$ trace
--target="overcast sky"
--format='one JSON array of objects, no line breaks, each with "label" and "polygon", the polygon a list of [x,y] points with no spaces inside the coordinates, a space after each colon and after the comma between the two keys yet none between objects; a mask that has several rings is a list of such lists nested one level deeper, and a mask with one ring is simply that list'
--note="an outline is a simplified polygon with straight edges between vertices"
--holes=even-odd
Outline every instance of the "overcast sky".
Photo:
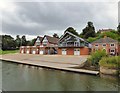
[{"label": "overcast sky", "polygon": [[0,19],[2,19],[2,27],[1,34],[9,34],[15,37],[17,35],[26,35],[27,37],[27,39],[31,39],[39,35],[40,36],[42,36],[46,34],[49,35],[53,35],[53,33],[57,33],[58,35],[62,35],[66,28],[70,26],[74,27],[77,31],[79,33],[81,33],[82,29],[86,26],[88,21],[92,21],[93,22],[96,29],[96,31],[100,29],[109,28],[116,29],[116,28],[118,24],[118,3],[116,2],[2,2],[0,5],[0,12],[2,9],[2,16]]}]

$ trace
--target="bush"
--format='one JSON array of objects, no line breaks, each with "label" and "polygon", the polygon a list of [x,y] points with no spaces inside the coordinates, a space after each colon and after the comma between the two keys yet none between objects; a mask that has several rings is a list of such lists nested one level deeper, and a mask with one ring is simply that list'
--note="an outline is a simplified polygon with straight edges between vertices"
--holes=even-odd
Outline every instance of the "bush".
[{"label": "bush", "polygon": [[113,56],[111,57],[104,57],[100,60],[99,65],[102,66],[110,68],[119,68],[120,70],[120,56]]},{"label": "bush", "polygon": [[91,37],[90,36],[87,40],[88,42],[92,42],[96,40],[97,40],[97,38]]},{"label": "bush", "polygon": [[94,66],[98,66],[99,64],[99,60],[100,62],[101,58],[106,56],[107,55],[105,51],[103,50],[101,51],[97,51],[92,53],[90,57],[89,57],[87,61],[88,61],[88,64]]}]

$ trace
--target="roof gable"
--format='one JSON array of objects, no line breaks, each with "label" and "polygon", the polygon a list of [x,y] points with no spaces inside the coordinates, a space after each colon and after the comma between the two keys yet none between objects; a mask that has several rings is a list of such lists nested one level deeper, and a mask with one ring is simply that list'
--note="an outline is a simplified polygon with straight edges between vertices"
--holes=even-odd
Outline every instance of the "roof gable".
[{"label": "roof gable", "polygon": [[80,41],[88,42],[84,40],[84,39],[77,36],[72,33],[71,33],[67,31],[66,31],[62,37],[60,37],[59,41],[60,41],[65,38],[63,37],[67,34],[68,34],[76,38],[82,40]]},{"label": "roof gable", "polygon": [[37,42],[41,42],[43,37],[39,36],[37,36],[36,41]]},{"label": "roof gable", "polygon": [[42,40],[43,41],[46,36],[46,40],[47,39],[49,43],[57,44],[58,42],[58,38],[53,37],[46,35],[45,35]]}]

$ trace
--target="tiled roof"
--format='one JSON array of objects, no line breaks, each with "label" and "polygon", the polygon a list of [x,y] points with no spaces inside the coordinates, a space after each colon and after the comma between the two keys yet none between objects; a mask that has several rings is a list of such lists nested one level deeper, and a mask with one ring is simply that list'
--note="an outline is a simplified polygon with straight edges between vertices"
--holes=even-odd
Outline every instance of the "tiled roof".
[{"label": "tiled roof", "polygon": [[43,37],[46,37],[49,42],[54,44],[58,44],[58,40],[60,39],[46,35]]},{"label": "tiled roof", "polygon": [[91,43],[109,43],[118,42],[118,41],[108,37],[104,37],[106,38],[101,38]]}]

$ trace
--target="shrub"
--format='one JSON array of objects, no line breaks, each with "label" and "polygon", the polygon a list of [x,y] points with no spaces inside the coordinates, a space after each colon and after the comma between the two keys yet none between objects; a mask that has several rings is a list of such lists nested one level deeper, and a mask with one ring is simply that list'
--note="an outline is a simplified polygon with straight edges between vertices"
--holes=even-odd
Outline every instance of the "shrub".
[{"label": "shrub", "polygon": [[110,68],[120,68],[120,56],[113,56],[109,57],[104,57],[100,60],[99,65],[102,66]]},{"label": "shrub", "polygon": [[90,57],[89,57],[87,61],[88,61],[89,65],[91,63],[92,66],[98,66],[99,62],[101,59],[101,58],[106,56],[107,55],[105,51],[103,50],[99,51],[101,50],[94,52],[93,52]]}]

